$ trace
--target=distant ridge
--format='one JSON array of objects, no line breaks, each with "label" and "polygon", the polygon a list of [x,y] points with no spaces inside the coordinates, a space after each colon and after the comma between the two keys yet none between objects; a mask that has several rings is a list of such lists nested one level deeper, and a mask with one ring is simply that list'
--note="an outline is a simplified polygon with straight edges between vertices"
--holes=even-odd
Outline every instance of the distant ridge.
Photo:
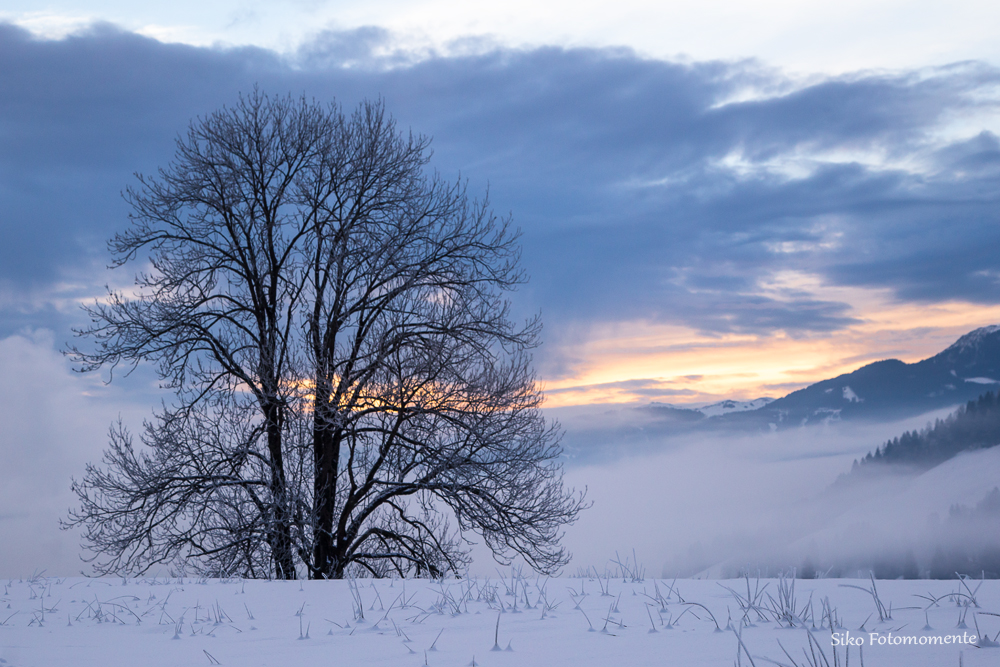
[{"label": "distant ridge", "polygon": [[745,412],[759,409],[776,400],[768,396],[746,401],[740,401],[728,399],[718,402],[701,406],[679,405],[657,402],[650,403],[648,408],[690,413],[699,413],[705,417],[712,417],[737,412]]},{"label": "distant ridge", "polygon": [[728,400],[702,406],[676,405],[654,402],[639,407],[617,408],[606,406],[608,412],[587,428],[576,429],[567,440],[567,457],[583,460],[597,455],[611,457],[637,452],[642,447],[659,447],[664,435],[678,435],[706,431],[746,433],[773,431],[834,422],[890,422],[964,404],[990,391],[1000,391],[1000,326],[993,325],[974,330],[962,336],[945,350],[927,359],[910,364],[894,359],[881,360],[864,366],[853,372],[819,382],[775,400],[764,398],[747,401]]},{"label": "distant ridge", "polygon": [[1000,325],[991,325],[967,333],[946,349],[933,357],[911,364],[895,359],[877,361],[850,373],[819,382],[775,400],[756,410],[725,414],[710,419],[717,426],[746,427],[756,426],[776,429],[834,421],[860,420],[883,421],[908,417],[973,400],[994,386],[1000,385]]}]

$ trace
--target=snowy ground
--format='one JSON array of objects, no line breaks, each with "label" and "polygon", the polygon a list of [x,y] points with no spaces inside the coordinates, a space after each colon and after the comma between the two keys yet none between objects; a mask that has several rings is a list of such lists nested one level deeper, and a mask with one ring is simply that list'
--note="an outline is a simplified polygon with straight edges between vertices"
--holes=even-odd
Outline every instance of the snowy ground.
[{"label": "snowy ground", "polygon": [[[864,666],[948,667],[1000,664],[1000,649],[989,645],[1000,629],[1000,581],[878,581],[874,596],[868,580],[634,580],[630,577],[541,579],[508,575],[505,579],[290,582],[159,579],[120,580],[35,578],[5,582],[0,604],[0,667],[70,666],[81,667],[212,665],[264,666],[359,665],[486,667],[612,665],[846,665],[848,655],[833,641],[863,639]],[[977,627],[990,638],[975,644],[930,644],[956,635],[966,641],[977,633]],[[858,647],[850,647],[849,665],[862,665]],[[741,625],[744,651],[734,630]],[[870,645],[874,632],[884,643]],[[816,643],[810,651],[810,632]]]}]

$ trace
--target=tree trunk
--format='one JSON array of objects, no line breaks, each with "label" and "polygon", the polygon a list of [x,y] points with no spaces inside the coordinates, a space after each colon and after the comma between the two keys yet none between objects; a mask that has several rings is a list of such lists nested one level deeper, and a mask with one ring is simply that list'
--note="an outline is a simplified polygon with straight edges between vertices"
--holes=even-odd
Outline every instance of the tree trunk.
[{"label": "tree trunk", "polygon": [[275,565],[275,575],[277,579],[296,579],[296,574],[293,556],[288,500],[288,491],[283,462],[282,441],[282,421],[281,406],[275,403],[269,403],[264,408],[266,420],[267,441],[270,460],[270,489],[272,500],[272,511],[269,541]]},{"label": "tree trunk", "polygon": [[330,386],[324,379],[317,379],[316,396],[314,406],[314,496],[315,516],[313,564],[312,577],[317,578],[340,578],[333,567],[336,561],[333,528],[336,508],[337,474],[341,434],[336,421],[336,409],[330,405]]}]

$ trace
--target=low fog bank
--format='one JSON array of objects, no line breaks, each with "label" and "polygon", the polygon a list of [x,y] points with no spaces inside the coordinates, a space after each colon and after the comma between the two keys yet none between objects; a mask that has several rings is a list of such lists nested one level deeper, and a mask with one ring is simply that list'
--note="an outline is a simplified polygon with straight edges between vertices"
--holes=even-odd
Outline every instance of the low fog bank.
[{"label": "low fog bank", "polygon": [[[902,477],[889,473],[832,490],[827,496],[839,501],[854,498],[855,502],[832,521],[788,546],[783,555],[788,561],[801,563],[801,576],[852,576],[872,570],[877,578],[954,578],[960,575],[994,578],[1000,577],[1000,534],[997,530],[1000,509],[1000,446],[988,449],[966,452],[922,474]],[[735,563],[724,564],[718,574],[732,574]]]},{"label": "low fog bank", "polygon": [[106,435],[110,423],[119,417],[136,426],[150,411],[152,388],[134,388],[129,392],[114,386],[105,386],[98,376],[73,374],[50,331],[38,330],[0,339],[0,456],[0,577],[26,576],[43,571],[50,576],[72,576],[91,569],[80,558],[79,533],[59,530],[59,521],[77,500],[70,487],[72,477],[81,478],[87,461],[98,462],[107,443]]},{"label": "low fog bank", "polygon": [[[748,567],[771,573],[796,567],[800,574],[856,575],[858,569],[873,569],[881,576],[946,576],[955,571],[993,574],[1000,568],[995,527],[1000,516],[1000,494],[988,495],[1000,482],[1000,447],[966,454],[919,476],[889,474],[830,489],[837,477],[850,470],[851,463],[892,437],[919,428],[948,410],[894,423],[870,425],[840,423],[757,435],[710,433],[670,434],[661,422],[628,407],[546,410],[564,424],[567,451],[566,484],[587,490],[593,504],[567,532],[564,543],[575,555],[565,574],[608,566],[617,550],[623,559],[634,551],[650,576],[728,576]],[[98,376],[72,374],[51,333],[37,330],[0,339],[0,402],[4,426],[0,431],[0,577],[25,576],[44,569],[51,576],[74,575],[89,569],[80,561],[79,535],[58,530],[58,521],[75,501],[69,478],[82,476],[86,461],[99,462],[110,423],[120,415],[135,429],[157,401],[155,381],[103,384]],[[494,575],[496,564],[481,544],[474,548],[473,574]]]},{"label": "low fog bank", "polygon": [[[755,427],[753,422],[745,424],[709,423],[680,411],[649,404],[605,404],[544,409],[546,416],[559,422],[565,429],[563,445],[565,459],[569,467],[613,462],[624,458],[661,453],[666,449],[712,441],[753,440],[773,435],[772,431]],[[906,430],[918,430],[955,411],[960,403],[910,418],[892,421],[829,421],[797,428],[782,428],[777,434],[794,439],[809,438],[836,452],[857,451],[860,457]]]},{"label": "low fog bank", "polygon": [[[567,530],[566,545],[575,554],[567,574],[593,566],[602,571],[615,556],[635,553],[649,575],[729,577],[747,570],[773,574],[795,568],[800,576],[855,576],[873,569],[880,578],[946,576],[956,573],[1000,575],[1000,540],[994,527],[1000,515],[1000,494],[989,496],[1000,483],[1000,447],[964,454],[922,474],[890,470],[847,484],[834,484],[853,462],[892,437],[921,427],[950,409],[888,424],[830,424],[768,434],[651,434],[639,439],[643,423],[625,424],[631,411],[609,409],[602,415],[593,411],[561,411],[568,449],[578,455],[567,463],[567,484],[587,489],[594,506]],[[626,427],[633,429],[625,440],[600,442],[601,435]]]}]

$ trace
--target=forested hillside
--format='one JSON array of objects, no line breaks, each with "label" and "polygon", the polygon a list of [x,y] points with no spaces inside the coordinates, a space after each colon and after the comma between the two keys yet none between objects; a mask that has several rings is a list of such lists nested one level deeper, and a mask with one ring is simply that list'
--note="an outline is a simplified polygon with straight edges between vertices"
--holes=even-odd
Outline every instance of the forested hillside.
[{"label": "forested hillside", "polygon": [[1000,444],[1000,401],[994,392],[987,392],[976,400],[970,401],[950,415],[919,431],[910,431],[888,441],[859,461],[855,461],[853,471],[876,465],[895,465],[908,466],[920,469],[927,469],[953,457],[963,451],[990,447]]}]

